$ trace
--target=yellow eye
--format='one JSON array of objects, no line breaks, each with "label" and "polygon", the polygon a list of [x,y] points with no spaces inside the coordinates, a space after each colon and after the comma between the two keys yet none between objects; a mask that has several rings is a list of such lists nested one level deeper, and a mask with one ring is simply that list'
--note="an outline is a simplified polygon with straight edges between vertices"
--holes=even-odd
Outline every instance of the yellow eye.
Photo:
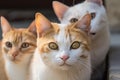
[{"label": "yellow eye", "polygon": [[74,41],[71,46],[70,49],[75,49],[79,48],[81,43],[77,41]]},{"label": "yellow eye", "polygon": [[29,43],[26,43],[26,42],[22,44],[21,47],[21,48],[25,48],[29,47]]},{"label": "yellow eye", "polygon": [[58,50],[58,45],[56,43],[52,42],[50,42],[48,46],[49,46],[50,49],[54,50]]}]

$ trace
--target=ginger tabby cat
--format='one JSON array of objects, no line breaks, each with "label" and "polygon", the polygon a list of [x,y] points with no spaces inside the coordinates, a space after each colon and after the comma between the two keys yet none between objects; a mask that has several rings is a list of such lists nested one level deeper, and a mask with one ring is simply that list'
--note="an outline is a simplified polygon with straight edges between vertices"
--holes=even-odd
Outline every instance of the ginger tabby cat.
[{"label": "ginger tabby cat", "polygon": [[[28,76],[28,71],[30,62],[33,54],[36,47],[36,28],[34,22],[34,20],[31,24],[27,29],[25,28],[17,28],[11,27],[11,26],[7,20],[3,17],[1,17],[1,23],[2,33],[2,37],[3,37],[1,45],[2,45],[2,52],[0,57],[2,57],[5,59],[1,59],[1,63],[3,63],[6,65],[1,65],[0,63],[0,67],[4,67],[2,68],[0,68],[0,73],[3,75],[0,75],[0,80],[26,80]],[[6,72],[7,78],[2,76],[6,75],[5,74]]]}]

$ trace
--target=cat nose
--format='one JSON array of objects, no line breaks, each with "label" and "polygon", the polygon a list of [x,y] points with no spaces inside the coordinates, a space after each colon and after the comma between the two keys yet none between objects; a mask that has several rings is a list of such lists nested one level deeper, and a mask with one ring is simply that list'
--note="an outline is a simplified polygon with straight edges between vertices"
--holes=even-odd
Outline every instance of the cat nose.
[{"label": "cat nose", "polygon": [[63,55],[60,57],[63,61],[67,61],[65,60],[69,59],[69,55]]},{"label": "cat nose", "polygon": [[17,53],[13,53],[12,56],[15,57],[19,54]]}]

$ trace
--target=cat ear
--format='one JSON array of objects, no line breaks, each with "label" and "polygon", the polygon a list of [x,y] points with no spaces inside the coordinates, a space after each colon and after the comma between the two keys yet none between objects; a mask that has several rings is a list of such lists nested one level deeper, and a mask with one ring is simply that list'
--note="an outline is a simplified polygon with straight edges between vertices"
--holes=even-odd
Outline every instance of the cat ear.
[{"label": "cat ear", "polygon": [[70,8],[68,6],[62,3],[57,1],[53,1],[53,3],[52,3],[54,11],[59,20],[61,21],[61,18],[62,20],[64,13]]},{"label": "cat ear", "polygon": [[7,18],[6,20],[2,15],[1,18],[1,23],[2,35],[3,37],[6,33],[6,32],[10,31],[12,28],[8,21],[7,22]]},{"label": "cat ear", "polygon": [[51,22],[44,16],[40,13],[36,13],[35,16],[35,23],[37,30],[37,34],[40,38],[42,34],[42,33],[49,29],[50,27],[51,29]]},{"label": "cat ear", "polygon": [[88,34],[90,33],[90,28],[91,20],[91,16],[88,12],[86,15],[82,17],[82,19],[77,22],[77,28],[81,29],[82,30]]},{"label": "cat ear", "polygon": [[29,31],[36,35],[37,34],[36,31],[35,21],[34,21],[29,25],[28,30]]},{"label": "cat ear", "polygon": [[96,3],[101,6],[103,3],[103,1],[101,0],[87,0],[85,1],[92,2]]}]

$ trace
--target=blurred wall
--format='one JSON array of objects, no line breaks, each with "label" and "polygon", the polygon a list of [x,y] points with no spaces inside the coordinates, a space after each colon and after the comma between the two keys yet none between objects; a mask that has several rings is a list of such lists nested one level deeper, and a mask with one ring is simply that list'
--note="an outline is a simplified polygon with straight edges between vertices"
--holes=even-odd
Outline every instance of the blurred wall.
[{"label": "blurred wall", "polygon": [[116,32],[120,33],[120,0],[106,0],[106,4],[107,8],[108,18],[110,26],[112,32]]}]

